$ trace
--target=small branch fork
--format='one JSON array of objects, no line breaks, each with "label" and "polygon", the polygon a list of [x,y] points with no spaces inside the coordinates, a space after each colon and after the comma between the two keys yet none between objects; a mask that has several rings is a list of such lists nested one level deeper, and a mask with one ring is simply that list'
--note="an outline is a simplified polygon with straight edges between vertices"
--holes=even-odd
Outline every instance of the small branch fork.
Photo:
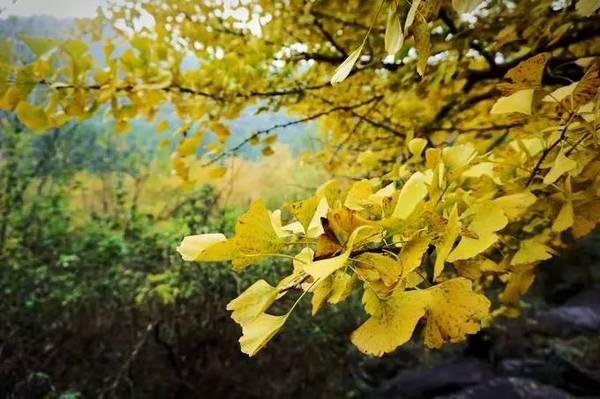
[{"label": "small branch fork", "polygon": [[268,134],[277,129],[286,128],[290,126],[303,123],[314,120],[333,113],[343,111],[351,111],[369,104],[373,102],[382,100],[382,96],[376,96],[357,104],[351,105],[344,105],[336,106],[327,110],[306,117],[281,124],[277,124],[266,129],[260,130],[254,133],[235,146],[228,150],[223,152],[206,163],[204,166],[207,166],[213,164],[229,155],[235,154],[239,150],[253,140],[262,135]]},{"label": "small branch fork", "polygon": [[569,119],[566,123],[563,129],[559,138],[543,152],[531,173],[528,179],[526,186],[529,186],[533,181],[543,162],[549,154],[559,143],[563,141],[565,137],[568,130],[569,126],[573,120],[576,114],[572,113]]}]

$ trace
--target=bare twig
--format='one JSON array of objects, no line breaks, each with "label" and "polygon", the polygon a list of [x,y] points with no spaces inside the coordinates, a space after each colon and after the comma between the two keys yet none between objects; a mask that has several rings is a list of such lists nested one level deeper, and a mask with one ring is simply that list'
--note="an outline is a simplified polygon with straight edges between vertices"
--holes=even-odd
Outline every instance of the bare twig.
[{"label": "bare twig", "polygon": [[139,352],[144,345],[148,337],[152,331],[154,327],[155,323],[151,321],[146,327],[144,333],[140,339],[135,346],[129,357],[119,370],[112,384],[102,393],[101,397],[105,397],[109,393],[114,392],[117,388],[124,375],[129,368],[132,362],[136,359]]},{"label": "bare twig", "polygon": [[326,115],[341,111],[350,111],[359,108],[377,100],[381,99],[382,96],[376,96],[357,104],[351,105],[341,105],[303,118],[280,124],[274,125],[266,129],[260,130],[254,133],[235,146],[228,150],[221,153],[206,163],[204,166],[210,165],[229,155],[234,154],[243,147],[256,138],[262,135],[267,134],[277,129],[280,129],[314,120]]},{"label": "bare twig", "polygon": [[568,120],[565,125],[563,129],[559,138],[549,147],[543,152],[531,173],[528,179],[526,186],[529,186],[532,182],[541,165],[545,159],[549,154],[565,137],[569,126],[573,119],[574,119],[575,113],[573,113]]}]

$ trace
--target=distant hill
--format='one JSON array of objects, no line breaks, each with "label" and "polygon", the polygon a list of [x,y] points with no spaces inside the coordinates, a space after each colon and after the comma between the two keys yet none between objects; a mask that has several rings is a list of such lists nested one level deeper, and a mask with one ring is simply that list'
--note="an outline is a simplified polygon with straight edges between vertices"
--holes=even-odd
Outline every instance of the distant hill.
[{"label": "distant hill", "polygon": [[0,19],[0,36],[12,38],[16,38],[21,34],[36,36],[45,36],[59,38],[63,38],[67,36],[69,32],[75,28],[75,20],[67,18],[57,18],[49,16],[37,16],[25,17],[10,16]]}]

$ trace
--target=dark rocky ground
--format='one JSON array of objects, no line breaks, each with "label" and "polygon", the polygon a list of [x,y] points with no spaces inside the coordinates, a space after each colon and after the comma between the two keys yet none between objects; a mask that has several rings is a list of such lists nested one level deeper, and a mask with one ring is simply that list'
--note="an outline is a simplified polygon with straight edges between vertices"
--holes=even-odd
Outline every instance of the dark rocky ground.
[{"label": "dark rocky ground", "polygon": [[364,384],[362,388],[369,398],[442,398],[446,399],[555,398],[600,398],[600,287],[584,291],[556,306],[547,306],[541,310],[527,310],[517,319],[500,319],[494,326],[475,336],[463,345],[450,346],[440,351],[424,351],[418,344],[401,349],[396,353],[384,359],[366,359],[359,365],[356,378]]}]

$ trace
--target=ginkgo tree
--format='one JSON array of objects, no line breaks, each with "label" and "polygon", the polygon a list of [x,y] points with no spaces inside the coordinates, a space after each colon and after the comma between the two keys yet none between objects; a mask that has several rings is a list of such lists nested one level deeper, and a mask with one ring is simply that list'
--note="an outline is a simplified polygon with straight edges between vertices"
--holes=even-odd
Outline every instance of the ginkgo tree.
[{"label": "ginkgo tree", "polygon": [[[114,3],[95,19],[79,21],[81,31],[104,43],[104,61],[95,60],[84,41],[21,37],[32,53],[28,58],[13,56],[10,42],[0,42],[0,108],[15,113],[24,125],[39,132],[100,113],[115,120],[117,133],[128,132],[132,118],[143,117],[152,121],[166,103],[183,122],[176,130],[166,121],[155,121],[167,145],[174,143],[173,171],[184,187],[225,174],[228,156],[247,146],[259,146],[265,156],[288,125],[318,120],[324,147],[304,157],[303,161],[315,163],[338,177],[325,183],[310,197],[269,212],[259,199],[238,219],[233,238],[216,233],[185,237],[178,249],[185,261],[206,262],[230,261],[237,272],[271,256],[290,259],[290,273],[274,286],[259,279],[227,306],[242,329],[241,351],[253,356],[273,338],[305,297],[310,297],[313,315],[325,304],[337,304],[358,290],[367,316],[350,338],[363,353],[379,356],[391,352],[412,338],[421,324],[424,344],[432,348],[463,340],[502,314],[514,314],[520,297],[533,284],[536,266],[559,252],[568,238],[586,236],[600,221],[599,87],[600,83],[600,4],[593,0],[536,1],[466,0],[331,0],[305,1],[239,0],[223,1],[147,0]],[[245,132],[243,140],[232,141],[228,123],[248,107],[260,111],[285,108],[296,120],[259,131]],[[272,313],[273,303],[296,292],[296,300],[284,315]],[[111,25],[114,34],[105,35],[104,26]]]}]

